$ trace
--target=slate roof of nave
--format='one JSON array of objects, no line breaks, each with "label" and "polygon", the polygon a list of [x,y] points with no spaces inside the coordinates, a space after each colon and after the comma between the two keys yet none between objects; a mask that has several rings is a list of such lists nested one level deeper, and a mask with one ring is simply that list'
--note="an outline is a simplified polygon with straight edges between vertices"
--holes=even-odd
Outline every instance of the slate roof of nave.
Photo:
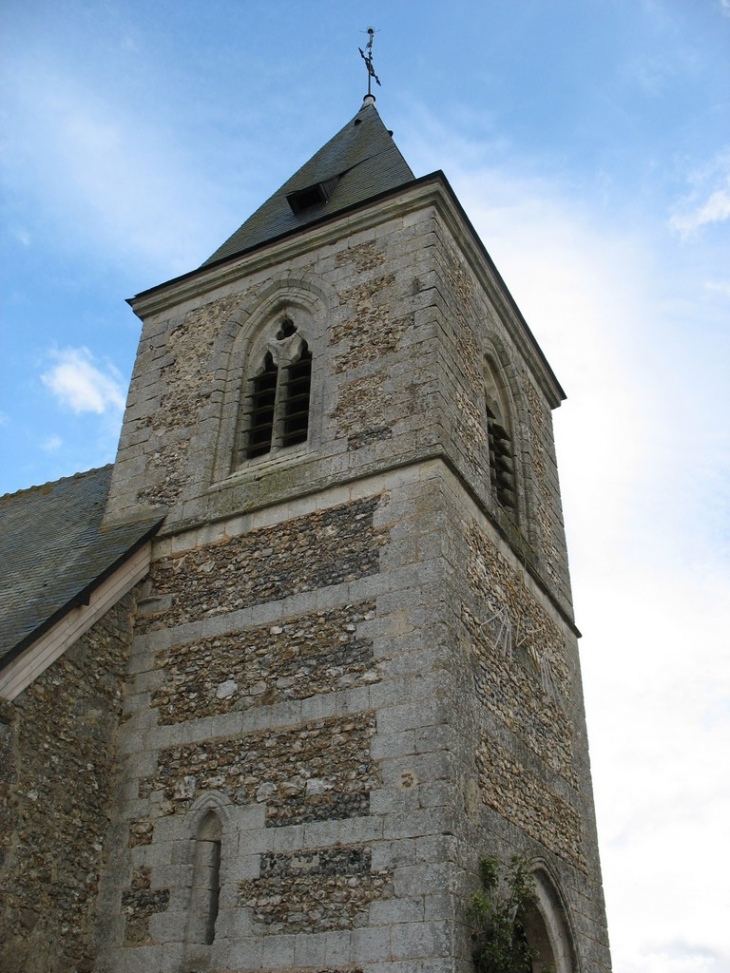
[{"label": "slate roof of nave", "polygon": [[8,662],[49,628],[71,608],[86,601],[90,592],[123,563],[156,529],[161,522],[159,517],[102,530],[101,526],[113,467],[110,465],[0,497],[0,665]]},{"label": "slate roof of nave", "polygon": [[[367,98],[358,113],[249,218],[202,266],[207,266],[268,241],[318,220],[328,217],[414,180],[414,175],[383,123],[372,101]],[[327,188],[328,200],[294,213],[287,197],[294,193],[323,183]]]}]

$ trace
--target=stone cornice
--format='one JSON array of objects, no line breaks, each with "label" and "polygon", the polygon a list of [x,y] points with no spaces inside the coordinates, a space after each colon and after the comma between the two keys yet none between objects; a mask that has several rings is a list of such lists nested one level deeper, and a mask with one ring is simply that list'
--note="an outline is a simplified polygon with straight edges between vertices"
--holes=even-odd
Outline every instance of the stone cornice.
[{"label": "stone cornice", "polygon": [[521,353],[529,364],[552,408],[559,405],[565,394],[505,283],[442,171],[438,171],[321,221],[313,223],[214,265],[203,267],[141,293],[128,301],[136,314],[143,319],[220,289],[245,277],[341,240],[344,236],[356,234],[421,209],[432,207],[468,261],[483,288],[495,306]]}]

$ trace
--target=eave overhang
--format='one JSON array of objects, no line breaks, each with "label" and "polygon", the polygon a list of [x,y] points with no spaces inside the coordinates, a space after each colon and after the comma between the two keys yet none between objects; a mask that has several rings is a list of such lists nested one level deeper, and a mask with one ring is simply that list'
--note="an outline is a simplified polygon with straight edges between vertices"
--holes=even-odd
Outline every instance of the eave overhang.
[{"label": "eave overhang", "polygon": [[157,522],[144,537],[140,538],[125,554],[66,604],[9,650],[0,660],[0,700],[11,701],[23,691],[143,578],[149,570],[152,550],[152,536],[159,528],[161,522]]}]

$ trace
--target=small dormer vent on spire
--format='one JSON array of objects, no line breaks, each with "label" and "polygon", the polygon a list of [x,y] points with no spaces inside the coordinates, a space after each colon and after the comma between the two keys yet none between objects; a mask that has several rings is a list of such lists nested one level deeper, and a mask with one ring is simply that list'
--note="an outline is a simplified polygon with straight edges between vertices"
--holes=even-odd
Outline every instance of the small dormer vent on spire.
[{"label": "small dormer vent on spire", "polygon": [[327,202],[338,181],[338,176],[325,181],[319,182],[307,187],[289,193],[286,198],[293,213],[297,214]]},{"label": "small dormer vent on spire", "polygon": [[367,100],[354,119],[349,122],[249,218],[204,264],[210,265],[276,239],[287,233],[301,231],[310,221],[332,217],[349,208],[366,202],[374,197],[407,184],[416,178],[380,119],[371,98]]}]

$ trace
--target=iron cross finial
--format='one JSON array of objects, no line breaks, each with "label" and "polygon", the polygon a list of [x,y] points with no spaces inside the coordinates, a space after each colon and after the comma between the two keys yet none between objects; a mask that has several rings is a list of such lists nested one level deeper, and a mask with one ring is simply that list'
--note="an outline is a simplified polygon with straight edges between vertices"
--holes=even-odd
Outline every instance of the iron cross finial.
[{"label": "iron cross finial", "polygon": [[374,70],[372,52],[375,31],[371,26],[367,30],[369,39],[366,45],[367,54],[359,47],[360,54],[366,65],[368,73],[368,96],[371,96],[371,83],[373,78],[380,87],[381,83]]}]

